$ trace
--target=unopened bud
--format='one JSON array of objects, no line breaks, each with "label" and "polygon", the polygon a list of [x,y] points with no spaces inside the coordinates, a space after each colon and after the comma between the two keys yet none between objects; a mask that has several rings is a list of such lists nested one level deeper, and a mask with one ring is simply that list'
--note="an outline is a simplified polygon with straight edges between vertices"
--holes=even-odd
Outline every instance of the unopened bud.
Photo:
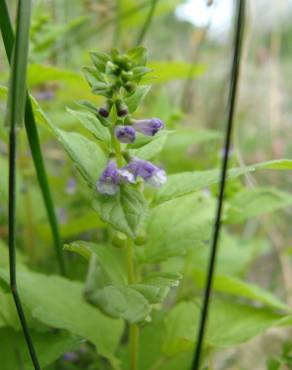
[{"label": "unopened bud", "polygon": [[113,238],[112,243],[114,247],[119,248],[124,248],[126,246],[127,240],[127,236],[124,234],[120,232],[116,232]]}]

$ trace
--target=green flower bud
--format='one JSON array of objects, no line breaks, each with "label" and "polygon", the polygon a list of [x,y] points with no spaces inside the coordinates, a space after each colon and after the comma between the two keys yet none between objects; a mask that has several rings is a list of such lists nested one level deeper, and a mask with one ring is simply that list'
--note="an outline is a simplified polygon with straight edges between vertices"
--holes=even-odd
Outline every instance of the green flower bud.
[{"label": "green flower bud", "polygon": [[122,248],[126,247],[127,241],[127,236],[121,232],[116,232],[112,240],[112,245],[117,248]]},{"label": "green flower bud", "polygon": [[145,245],[148,239],[147,235],[145,231],[146,230],[141,230],[138,235],[135,239],[134,242],[137,246],[141,246]]}]

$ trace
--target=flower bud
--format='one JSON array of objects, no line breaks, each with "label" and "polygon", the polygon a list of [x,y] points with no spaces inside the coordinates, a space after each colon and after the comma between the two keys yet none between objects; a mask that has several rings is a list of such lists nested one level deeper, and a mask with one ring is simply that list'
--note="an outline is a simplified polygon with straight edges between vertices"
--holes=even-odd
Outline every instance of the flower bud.
[{"label": "flower bud", "polygon": [[141,230],[137,236],[134,241],[137,246],[142,246],[146,244],[147,240],[148,239],[145,231],[143,229],[142,232]]},{"label": "flower bud", "polygon": [[102,117],[107,118],[109,116],[109,112],[107,108],[103,107],[101,107],[98,111],[99,113]]},{"label": "flower bud", "polygon": [[126,247],[127,240],[127,236],[121,232],[116,232],[112,240],[112,245],[117,248],[122,248]]},{"label": "flower bud", "polygon": [[124,126],[120,125],[115,127],[115,134],[118,140],[122,143],[131,143],[135,141],[136,135],[135,129],[131,126]]},{"label": "flower bud", "polygon": [[128,109],[127,105],[120,100],[119,99],[116,103],[117,116],[118,115],[120,117],[126,116],[128,113]]},{"label": "flower bud", "polygon": [[132,121],[134,122],[133,126],[135,129],[137,131],[145,135],[149,136],[153,136],[160,130],[164,128],[164,123],[158,118],[150,118],[152,119],[136,120]]}]

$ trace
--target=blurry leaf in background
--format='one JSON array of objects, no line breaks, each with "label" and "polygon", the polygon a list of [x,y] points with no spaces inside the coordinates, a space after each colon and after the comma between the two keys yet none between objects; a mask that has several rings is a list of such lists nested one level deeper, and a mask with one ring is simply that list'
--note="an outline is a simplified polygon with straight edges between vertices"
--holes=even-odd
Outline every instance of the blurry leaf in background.
[{"label": "blurry leaf in background", "polygon": [[[226,301],[216,300],[214,299],[210,308],[209,323],[206,335],[206,346],[217,347],[228,347],[248,340],[258,335],[268,328],[281,322],[282,316],[266,309],[261,309],[246,305]],[[166,329],[166,333],[163,346],[163,352],[168,356],[191,349],[194,343],[194,334],[198,325],[199,313],[199,305],[189,302],[181,302],[175,308],[170,311],[165,320]]]},{"label": "blurry leaf in background", "polygon": [[244,189],[237,193],[230,199],[228,201],[228,208],[226,212],[226,217],[225,221],[232,224],[242,222],[247,219],[263,214],[273,212],[277,210],[291,206],[292,202],[292,195],[287,192],[281,191],[274,188],[262,187],[256,187],[254,188],[250,188]]},{"label": "blurry leaf in background", "polygon": [[[3,370],[12,370],[21,368],[24,370],[31,370],[33,369],[25,343],[23,333],[19,331],[17,332],[10,328],[6,327],[4,328],[0,328],[0,340],[1,344],[0,349],[1,366]],[[44,333],[33,331],[32,335],[41,366],[44,367],[52,363],[66,352],[74,350],[80,346],[81,340],[73,337],[66,333],[62,333],[44,332]]]}]

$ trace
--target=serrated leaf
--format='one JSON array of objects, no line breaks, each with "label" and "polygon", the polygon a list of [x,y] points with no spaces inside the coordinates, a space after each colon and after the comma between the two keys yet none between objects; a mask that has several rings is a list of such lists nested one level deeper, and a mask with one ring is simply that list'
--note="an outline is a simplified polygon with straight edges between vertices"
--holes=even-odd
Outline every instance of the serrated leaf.
[{"label": "serrated leaf", "polygon": [[77,133],[73,132],[66,132],[62,130],[58,129],[54,129],[54,132],[57,138],[62,145],[73,162],[76,166],[82,176],[87,182],[90,187],[95,188],[96,183],[101,173],[104,169],[107,162],[107,158],[104,152],[100,148],[97,144],[83,136]]},{"label": "serrated leaf", "polygon": [[108,128],[104,127],[97,117],[90,113],[79,111],[77,111],[67,108],[67,111],[71,114],[88,130],[92,133],[95,137],[103,142],[109,147],[111,142],[111,137]]},{"label": "serrated leaf", "polygon": [[135,237],[139,229],[146,217],[148,205],[142,193],[130,185],[120,186],[120,190],[116,195],[112,196],[103,195],[96,193],[93,202],[93,207],[98,213],[101,219],[111,225],[116,229],[127,234],[131,237]]},{"label": "serrated leaf", "polygon": [[95,305],[107,315],[116,318],[122,318],[130,322],[138,322],[143,320],[151,312],[151,307],[146,299],[131,285],[127,285],[126,249],[116,248],[109,245],[96,244],[82,241],[78,241],[71,244],[65,248],[78,253],[86,258],[90,257],[90,266],[88,272],[84,294],[86,298],[91,304]]},{"label": "serrated leaf", "polygon": [[[114,358],[113,354],[120,339],[123,329],[122,321],[109,318],[96,309],[84,301],[82,293],[84,285],[78,282],[74,282],[58,276],[47,276],[37,273],[29,271],[18,271],[18,279],[19,291],[22,302],[34,318],[47,325],[56,328],[65,329],[76,335],[89,340],[97,346],[97,350],[101,355],[113,360]],[[8,270],[0,269],[0,278],[8,284],[9,278]]]},{"label": "serrated leaf", "polygon": [[160,303],[165,299],[169,292],[171,287],[177,286],[181,277],[181,276],[177,274],[165,273],[153,273],[148,275],[140,282],[142,283],[132,285],[137,291],[144,295],[145,298],[152,304]]},{"label": "serrated leaf", "polygon": [[[178,173],[173,175],[168,176],[168,180],[164,186],[157,192],[154,202],[158,204],[169,200],[178,197],[197,191],[203,188],[207,187],[220,181],[220,169],[214,169],[216,170],[199,171]],[[241,168],[232,168],[227,171],[227,176],[230,180],[256,170],[265,169],[292,169],[292,160],[281,160],[264,162]]]},{"label": "serrated leaf", "polygon": [[128,107],[129,112],[131,113],[135,112],[138,107],[150,90],[151,88],[151,86],[147,85],[139,85],[134,92],[129,95],[126,96],[124,100],[125,100],[125,102]]},{"label": "serrated leaf", "polygon": [[143,262],[148,263],[159,262],[174,256],[184,255],[187,251],[191,249],[204,247],[210,238],[214,215],[214,202],[212,199],[204,198],[197,194],[193,194],[166,202],[152,209],[148,219],[147,231],[149,239],[144,248],[144,253],[140,257]]},{"label": "serrated leaf", "polygon": [[143,295],[134,289],[129,286],[109,285],[90,293],[90,301],[95,304],[103,310],[103,312],[113,317],[121,317],[126,320],[132,323],[136,323],[141,321],[147,317],[151,311],[151,307],[148,302]]}]

